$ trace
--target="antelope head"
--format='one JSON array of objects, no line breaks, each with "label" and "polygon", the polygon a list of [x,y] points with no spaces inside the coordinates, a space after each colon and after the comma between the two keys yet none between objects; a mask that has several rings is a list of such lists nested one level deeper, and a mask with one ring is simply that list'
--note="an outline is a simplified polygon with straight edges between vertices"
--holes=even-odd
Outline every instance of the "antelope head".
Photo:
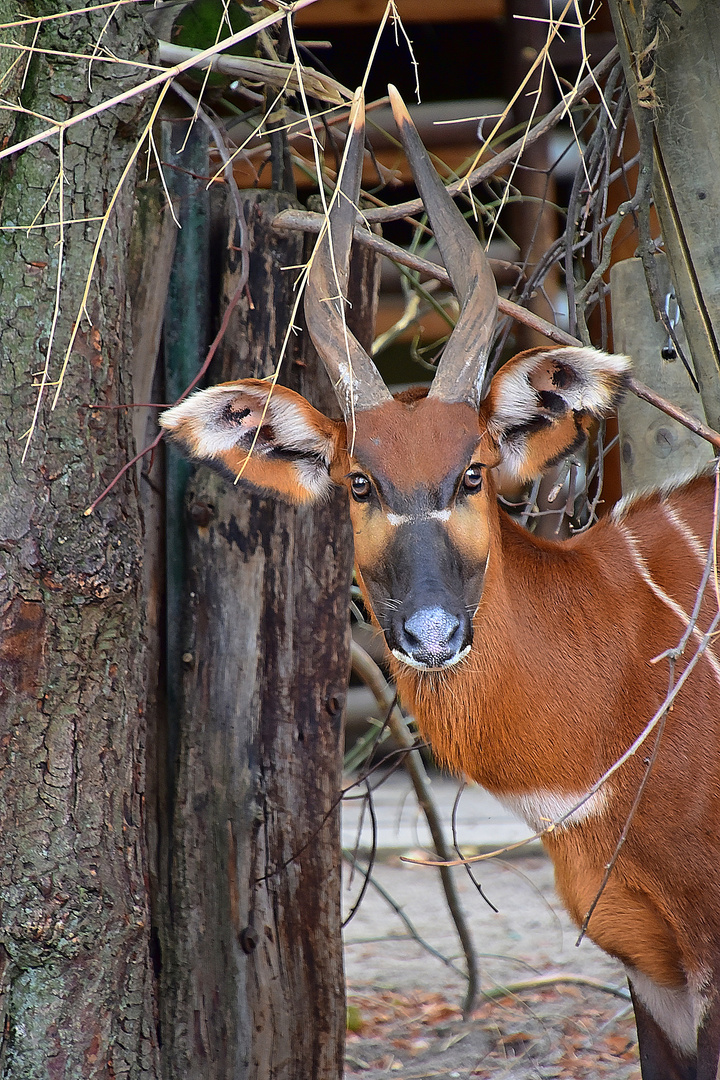
[{"label": "antelope head", "polygon": [[393,656],[402,664],[421,672],[452,668],[472,649],[473,624],[494,565],[503,562],[493,472],[500,466],[515,478],[527,481],[585,440],[590,421],[613,409],[629,361],[585,348],[539,348],[515,356],[494,376],[484,400],[482,391],[497,312],[497,289],[485,253],[436,173],[397,91],[390,87],[393,110],[413,173],[462,310],[428,393],[408,392],[392,397],[370,357],[347,328],[344,309],[352,236],[357,216],[364,143],[364,108],[359,91],[352,106],[350,133],[327,228],[316,246],[307,284],[305,310],[309,332],[331,378],[343,412],[343,420],[327,419],[293,391],[258,380],[233,381],[195,394],[163,414],[160,422],[187,454],[247,483],[298,503],[324,499],[336,484],[346,488],[353,528],[358,579]]}]

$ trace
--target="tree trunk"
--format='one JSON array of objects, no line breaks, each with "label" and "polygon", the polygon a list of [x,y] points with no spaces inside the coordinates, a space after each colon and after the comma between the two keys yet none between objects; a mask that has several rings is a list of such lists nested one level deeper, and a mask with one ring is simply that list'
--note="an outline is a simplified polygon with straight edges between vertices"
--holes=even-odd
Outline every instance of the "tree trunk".
[{"label": "tree trunk", "polygon": [[[129,402],[130,309],[126,297],[126,263],[133,194],[129,179],[116,205],[55,412],[49,411],[52,389],[46,394],[25,464],[19,460],[38,392],[33,376],[42,369],[51,331],[59,250],[57,228],[0,233],[0,390],[5,464],[0,473],[0,833],[3,839],[0,869],[1,1075],[7,1080],[55,1077],[154,1077],[158,1076],[146,882],[141,597],[141,528],[134,475],[130,472],[90,518],[82,512],[127,459],[132,447],[131,423],[125,411],[89,409]],[[104,213],[139,132],[143,111],[136,101],[68,131],[65,149],[66,219],[92,218]],[[89,91],[87,64],[39,57],[29,66],[21,103],[39,115],[65,118],[140,81],[124,69],[95,65]],[[2,225],[57,222],[58,138],[32,147],[1,167]],[[42,24],[37,47],[88,53],[100,36],[111,51],[149,62],[149,41],[140,15],[123,7],[108,21],[107,11]],[[50,374],[56,379],[81,299],[99,225],[93,221],[66,226],[62,293]],[[23,6],[26,14],[48,15],[71,5],[42,0]],[[47,125],[18,114],[11,141]]]},{"label": "tree trunk", "polygon": [[[182,629],[184,670],[176,808],[172,835],[171,922],[163,953],[165,1075],[186,1080],[337,1080],[341,1075],[345,1015],[340,930],[339,792],[341,723],[349,667],[348,600],[352,548],[347,512],[341,496],[318,508],[296,508],[228,484],[204,468],[192,476],[187,500],[189,543],[186,617]],[[293,202],[286,194],[244,194],[251,253],[249,291],[235,310],[210,381],[271,374],[278,360],[294,302],[297,268],[305,259],[302,237],[274,233],[271,218]],[[284,364],[285,381],[328,412],[337,409],[329,382],[305,336],[293,337]],[[224,209],[215,258],[223,259],[221,295],[224,309],[235,290],[241,264],[232,210]],[[374,313],[365,275],[365,303],[354,300],[353,316],[371,336]]]},{"label": "tree trunk", "polygon": [[[164,442],[137,463],[136,472],[144,528],[143,579],[145,637],[147,642],[145,672],[147,731],[146,756],[146,791],[148,870],[152,919],[151,940],[156,944],[159,925],[164,917],[167,880],[166,824],[168,816],[168,745],[166,695],[166,490],[164,482],[166,459]],[[137,184],[128,271],[128,285],[133,301],[132,324],[133,346],[133,399],[139,403],[165,401],[160,347],[170,273],[179,231],[158,175]],[[158,434],[157,408],[137,407],[133,409],[133,429],[137,450],[150,445]]]}]

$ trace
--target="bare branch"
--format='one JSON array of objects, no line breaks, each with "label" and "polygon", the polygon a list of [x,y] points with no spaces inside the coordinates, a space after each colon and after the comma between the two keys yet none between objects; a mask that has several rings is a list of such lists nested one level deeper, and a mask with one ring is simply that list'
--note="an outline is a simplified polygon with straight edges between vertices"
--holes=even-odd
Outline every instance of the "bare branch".
[{"label": "bare branch", "polygon": [[[617,60],[619,55],[618,48],[614,47],[600,62],[591,74],[580,83],[572,94],[552,110],[527,133],[520,137],[490,160],[481,165],[467,176],[448,185],[448,190],[451,195],[459,194],[488,180],[498,171],[515,160],[520,152],[549,131],[564,117],[568,110],[594,88],[596,80],[604,75]],[[424,206],[419,198],[388,207],[365,211],[365,219],[371,223],[395,220],[422,212]]]},{"label": "bare branch", "polygon": [[[202,70],[208,69],[238,78],[249,78],[277,88],[285,88],[294,92],[299,89],[299,82],[294,64],[250,57],[215,55],[209,58],[200,50],[177,45],[160,40],[158,44],[158,56],[163,63],[180,64],[190,60],[196,60],[194,66]],[[311,68],[303,67],[302,76],[307,92],[317,99],[340,105],[353,98],[352,92],[335,80]]]},{"label": "bare branch", "polygon": [[[355,241],[369,247],[396,262],[437,280],[450,287],[450,279],[443,267],[409,252],[370,232],[361,225],[356,225],[353,236]],[[627,388],[638,397],[649,402],[661,411],[716,447],[720,450],[720,434],[666,399],[638,380],[631,376],[627,380]],[[582,345],[581,341],[561,328],[556,326],[510,300],[500,297],[498,301],[499,311],[541,333],[559,345]],[[310,212],[289,209],[282,212],[273,220],[273,227],[282,230],[299,229],[318,234],[324,226],[325,216]]]},{"label": "bare branch", "polygon": [[630,994],[627,988],[612,986],[590,976],[562,972],[540,976],[536,978],[518,981],[483,992],[483,997],[489,1000],[515,994],[529,990],[534,990],[555,985],[575,985],[584,986],[607,993],[626,1001],[630,1001]]},{"label": "bare branch", "polygon": [[[164,84],[177,77],[185,71],[198,66],[199,62],[210,58],[253,36],[260,31],[285,19],[287,15],[316,2],[316,0],[295,0],[295,2],[214,45],[121,94],[106,100],[91,108],[62,121],[53,122],[51,126],[17,143],[4,147],[0,152],[0,160],[39,142],[45,141],[55,135],[86,120]],[[25,113],[23,108],[4,103],[2,107],[10,111]]]},{"label": "bare branch", "polygon": [[467,973],[460,968],[449,958],[443,955],[421,936],[403,909],[394,899],[391,895],[370,872],[369,870],[363,867],[351,852],[343,849],[343,858],[365,878],[366,883],[373,887],[398,916],[406,927],[411,938],[430,954],[438,959],[461,977],[467,979]]}]

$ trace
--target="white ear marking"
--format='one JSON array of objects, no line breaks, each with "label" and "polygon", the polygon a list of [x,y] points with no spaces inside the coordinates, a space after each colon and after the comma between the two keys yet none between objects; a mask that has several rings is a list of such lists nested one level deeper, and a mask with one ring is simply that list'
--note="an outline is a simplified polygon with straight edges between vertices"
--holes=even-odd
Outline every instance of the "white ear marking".
[{"label": "white ear marking", "polygon": [[509,431],[528,426],[538,418],[551,418],[551,412],[543,403],[541,393],[532,383],[532,376],[541,370],[543,363],[558,364],[571,376],[570,380],[558,380],[552,391],[553,395],[564,402],[568,411],[585,412],[599,416],[611,410],[621,389],[623,376],[630,370],[631,362],[627,356],[609,354],[590,348],[583,348],[578,346],[534,351],[509,362],[507,371],[501,368],[494,380],[493,411],[488,423],[490,428],[501,438]]},{"label": "white ear marking", "polygon": [[334,489],[328,470],[335,448],[333,426],[296,393],[285,388],[250,380],[224,384],[198,392],[161,415],[160,422],[189,456],[236,474],[240,466],[242,476],[251,459],[267,470],[261,474],[256,472],[250,482],[262,488],[265,476],[269,490],[274,490],[273,469],[277,468],[294,475],[297,485],[316,498],[325,497]]},{"label": "white ear marking", "polygon": [[[212,457],[237,447],[248,449],[259,423],[272,429],[272,444],[261,438],[256,440],[253,452],[260,454],[272,452],[275,447],[320,456],[328,463],[332,455],[332,439],[325,436],[304,416],[296,401],[288,401],[280,393],[274,394],[264,387],[231,384],[214,387],[197,392],[160,415],[159,423],[172,433],[183,436],[194,456]],[[229,402],[235,396],[243,401],[236,414],[224,415]]]}]

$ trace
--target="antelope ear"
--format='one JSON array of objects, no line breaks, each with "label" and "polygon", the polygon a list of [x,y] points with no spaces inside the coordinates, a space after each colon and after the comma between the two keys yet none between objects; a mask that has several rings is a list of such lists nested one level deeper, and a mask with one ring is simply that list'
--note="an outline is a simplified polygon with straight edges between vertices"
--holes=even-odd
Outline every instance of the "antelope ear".
[{"label": "antelope ear", "polygon": [[219,385],[197,393],[162,414],[159,420],[174,442],[192,459],[204,462],[235,479],[239,477],[253,485],[272,491],[295,503],[321,500],[328,497],[334,486],[328,471],[340,441],[342,423],[327,419],[294,391],[259,380],[249,379]]},{"label": "antelope ear", "polygon": [[631,363],[629,357],[579,347],[539,348],[520,353],[509,361],[493,378],[488,394],[481,407],[480,414],[500,450],[502,467],[515,479],[526,480],[533,478],[584,443],[592,420],[607,416],[613,410],[622,394]]}]

